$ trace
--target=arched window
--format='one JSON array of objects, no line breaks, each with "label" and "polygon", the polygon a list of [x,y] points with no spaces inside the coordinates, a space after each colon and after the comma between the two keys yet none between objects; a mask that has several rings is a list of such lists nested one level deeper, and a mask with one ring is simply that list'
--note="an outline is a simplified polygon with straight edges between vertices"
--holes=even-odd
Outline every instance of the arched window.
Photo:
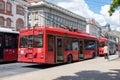
[{"label": "arched window", "polygon": [[24,23],[23,19],[19,18],[18,20],[17,18],[16,25],[16,30],[18,30],[18,31],[22,29],[23,27],[24,29]]},{"label": "arched window", "polygon": [[3,27],[4,25],[4,17],[0,16],[0,27]]},{"label": "arched window", "polygon": [[11,20],[12,19],[8,18],[6,20],[6,27],[11,27]]}]

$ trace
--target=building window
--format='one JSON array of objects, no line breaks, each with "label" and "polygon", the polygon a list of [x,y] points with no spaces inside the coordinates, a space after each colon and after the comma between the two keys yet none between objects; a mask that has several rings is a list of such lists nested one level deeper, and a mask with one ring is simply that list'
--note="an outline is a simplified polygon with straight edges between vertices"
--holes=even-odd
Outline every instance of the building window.
[{"label": "building window", "polygon": [[4,17],[0,17],[0,27],[3,27],[4,25]]},{"label": "building window", "polygon": [[4,13],[5,9],[5,2],[2,0],[0,0],[0,13]]},{"label": "building window", "polygon": [[25,12],[23,7],[19,5],[17,5],[16,9],[16,13],[22,15],[24,15],[24,11]]},{"label": "building window", "polygon": [[11,19],[9,18],[7,18],[6,23],[6,27],[11,27]]},{"label": "building window", "polygon": [[23,20],[19,18],[16,22],[16,28],[18,31],[22,29],[23,27],[24,29],[24,21]]},{"label": "building window", "polygon": [[1,2],[0,0],[0,10],[4,10],[5,3],[3,1]]},{"label": "building window", "polygon": [[11,13],[12,11],[12,7],[11,3],[7,2],[6,11]]}]

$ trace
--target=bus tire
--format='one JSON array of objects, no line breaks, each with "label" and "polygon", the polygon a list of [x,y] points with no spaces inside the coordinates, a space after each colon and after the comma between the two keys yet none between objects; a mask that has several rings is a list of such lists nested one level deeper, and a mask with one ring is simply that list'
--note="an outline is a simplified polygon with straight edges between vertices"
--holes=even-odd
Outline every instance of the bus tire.
[{"label": "bus tire", "polygon": [[72,63],[73,59],[72,55],[68,55],[67,60],[68,65],[70,63]]}]

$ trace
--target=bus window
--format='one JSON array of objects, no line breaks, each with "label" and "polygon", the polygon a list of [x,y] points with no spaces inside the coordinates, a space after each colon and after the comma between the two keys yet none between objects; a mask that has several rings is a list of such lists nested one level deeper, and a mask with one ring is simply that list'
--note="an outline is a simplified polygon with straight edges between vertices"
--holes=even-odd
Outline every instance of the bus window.
[{"label": "bus window", "polygon": [[12,35],[12,48],[18,48],[18,39],[17,35]]},{"label": "bus window", "polygon": [[95,48],[95,41],[89,40],[85,40],[84,42],[85,46],[85,50],[94,50]]},{"label": "bus window", "polygon": [[78,43],[77,39],[73,39],[72,42],[72,50],[78,50]]},{"label": "bus window", "polygon": [[65,50],[72,50],[72,45],[71,42],[72,44],[72,39],[70,38],[65,38]]},{"label": "bus window", "polygon": [[18,48],[17,44],[18,46],[18,37],[16,35],[12,35],[12,48]]},{"label": "bus window", "polygon": [[0,60],[3,59],[3,35],[0,35]]},{"label": "bus window", "polygon": [[22,48],[26,48],[27,46],[27,36],[21,36],[20,39],[20,47]]},{"label": "bus window", "polygon": [[52,35],[48,35],[48,51],[53,51],[53,44],[54,46],[53,40],[53,36]]},{"label": "bus window", "polygon": [[7,48],[11,48],[10,45],[11,44],[10,39],[11,37],[9,35],[5,35],[5,47]]},{"label": "bus window", "polygon": [[0,49],[2,47],[2,43],[3,43],[1,35],[0,36]]},{"label": "bus window", "polygon": [[34,38],[34,47],[38,48],[43,47],[43,35],[39,34],[41,35],[35,35]]},{"label": "bus window", "polygon": [[27,47],[32,48],[33,44],[33,35],[28,35],[27,38]]},{"label": "bus window", "polygon": [[103,42],[99,42],[99,47],[104,47],[105,45],[105,43]]},{"label": "bus window", "polygon": [[17,47],[18,43],[17,35],[10,34],[12,35],[8,34],[5,34],[5,47],[8,48],[17,48],[18,46]]}]

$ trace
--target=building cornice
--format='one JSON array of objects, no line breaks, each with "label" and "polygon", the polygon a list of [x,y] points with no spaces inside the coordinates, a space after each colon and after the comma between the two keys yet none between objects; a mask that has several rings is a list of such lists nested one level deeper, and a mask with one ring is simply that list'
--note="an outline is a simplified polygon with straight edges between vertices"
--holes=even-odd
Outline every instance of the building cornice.
[{"label": "building cornice", "polygon": [[11,0],[19,3],[20,3],[25,6],[27,7],[31,5],[27,2],[23,0]]},{"label": "building cornice", "polygon": [[50,8],[52,8],[59,11],[64,13],[65,14],[69,15],[75,18],[82,19],[80,20],[86,21],[86,18],[83,17],[72,12],[65,9],[54,4],[46,1],[41,1],[39,2],[35,3],[37,2],[30,3],[30,6],[28,7],[37,7],[44,6]]}]

